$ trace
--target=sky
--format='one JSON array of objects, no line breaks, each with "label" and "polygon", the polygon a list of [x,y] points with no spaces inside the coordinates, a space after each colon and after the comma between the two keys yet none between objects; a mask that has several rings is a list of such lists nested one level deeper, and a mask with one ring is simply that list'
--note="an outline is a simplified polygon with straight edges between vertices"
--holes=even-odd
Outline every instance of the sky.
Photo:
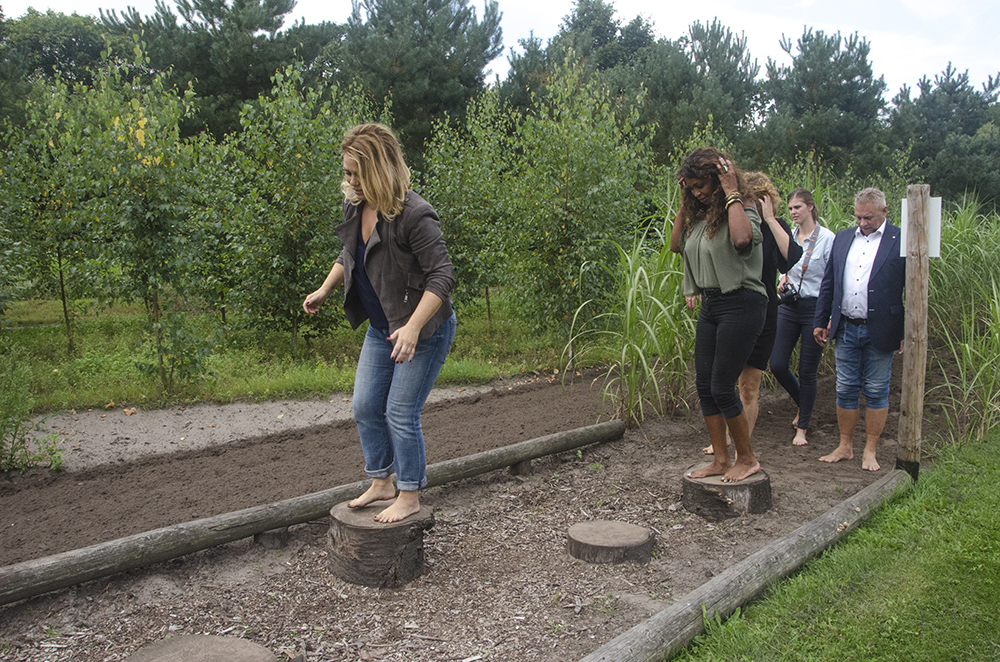
[{"label": "sky", "polygon": [[[795,42],[806,26],[829,33],[858,34],[871,44],[870,59],[876,76],[883,75],[888,86],[887,98],[894,96],[905,83],[913,89],[924,74],[931,78],[943,71],[950,61],[960,72],[967,71],[975,87],[1000,72],[1000,50],[994,33],[1000,24],[1000,3],[996,0],[821,0],[757,0],[753,2],[673,0],[611,0],[623,25],[639,15],[652,22],[656,36],[677,40],[694,21],[710,22],[715,16],[736,33],[746,34],[750,54],[759,61],[762,77],[769,57],[780,64],[790,64],[791,58],[779,47],[783,35]],[[573,0],[498,0],[506,52],[490,64],[488,82],[507,76],[509,51],[532,33],[546,43],[556,32],[573,7]],[[7,18],[21,17],[29,6],[38,10],[97,15],[99,8],[120,10],[133,5],[142,15],[155,12],[155,0],[0,0],[0,7]],[[351,11],[351,0],[299,0],[286,25],[303,18],[308,24],[324,21],[345,22]],[[469,0],[482,16],[483,0]]]}]

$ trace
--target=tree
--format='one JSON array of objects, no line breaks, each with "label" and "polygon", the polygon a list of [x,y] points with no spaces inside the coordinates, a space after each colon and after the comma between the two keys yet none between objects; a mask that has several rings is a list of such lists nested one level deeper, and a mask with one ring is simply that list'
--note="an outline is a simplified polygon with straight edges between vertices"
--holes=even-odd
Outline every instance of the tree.
[{"label": "tree", "polygon": [[68,83],[80,82],[89,85],[93,78],[93,70],[102,65],[101,53],[107,49],[109,40],[115,50],[126,45],[124,40],[112,37],[107,29],[99,25],[92,16],[68,15],[50,10],[43,14],[30,7],[20,19],[8,21],[7,29],[10,47],[18,51],[23,57],[27,73],[38,74],[50,80],[58,73]]},{"label": "tree", "polygon": [[832,35],[808,27],[797,41],[795,54],[791,39],[783,38],[780,45],[792,58],[792,66],[778,65],[774,60],[768,59],[765,92],[773,101],[766,113],[766,124],[756,148],[762,154],[791,160],[798,152],[811,152],[832,163],[838,172],[842,172],[858,160],[857,170],[868,171],[878,168],[877,151],[883,132],[881,121],[886,106],[882,96],[886,88],[883,77],[874,78],[869,58],[870,45],[856,33],[844,39],[839,33]]},{"label": "tree", "polygon": [[651,24],[639,15],[623,28],[621,21],[615,16],[616,12],[613,5],[602,0],[575,0],[572,12],[564,17],[558,33],[549,44],[551,62],[561,62],[571,50],[589,70],[603,71],[630,62],[641,49],[653,43],[654,39]]},{"label": "tree", "polygon": [[195,103],[196,113],[186,122],[184,134],[188,135],[206,128],[218,139],[238,128],[240,107],[245,102],[255,100],[270,89],[272,75],[280,68],[294,61],[308,62],[319,56],[329,42],[340,40],[342,28],[329,22],[307,27],[303,22],[281,33],[285,17],[295,7],[295,0],[176,0],[177,15],[166,5],[165,0],[157,0],[155,14],[144,18],[132,7],[119,16],[115,10],[101,14],[104,24],[117,34],[140,34],[146,43],[151,65],[157,71],[171,70],[168,84],[183,90],[190,84],[198,95]]},{"label": "tree", "polygon": [[[332,266],[341,248],[334,230],[339,221],[343,195],[340,189],[343,173],[339,144],[346,130],[355,124],[376,119],[368,101],[356,87],[303,88],[304,77],[300,69],[290,66],[274,75],[272,92],[243,107],[240,133],[231,135],[225,144],[231,159],[226,176],[236,185],[235,227],[237,247],[236,264],[241,286],[230,297],[250,316],[252,327],[289,331],[293,352],[306,316],[300,306],[304,295],[315,288]],[[310,316],[309,325],[329,325],[336,321],[330,314]]]},{"label": "tree", "polygon": [[502,274],[509,255],[509,247],[503,242],[504,228],[514,214],[513,181],[518,145],[515,136],[522,117],[503,103],[494,88],[470,103],[464,127],[455,127],[446,122],[439,123],[428,146],[426,174],[422,188],[439,213],[450,257],[455,269],[455,287],[452,295],[459,304],[485,294],[489,309],[489,288],[503,283]]},{"label": "tree", "polygon": [[513,174],[515,212],[502,229],[512,255],[508,269],[513,272],[525,317],[537,328],[569,328],[572,315],[586,299],[604,300],[611,287],[611,277],[600,265],[613,264],[615,251],[611,241],[631,236],[641,220],[644,198],[639,189],[648,183],[652,162],[648,136],[636,130],[637,110],[642,98],[636,100],[629,115],[620,117],[606,88],[585,78],[583,69],[568,62],[557,70],[545,101],[525,120],[518,133],[522,155]]},{"label": "tree", "polygon": [[397,128],[409,161],[420,167],[423,145],[430,138],[434,122],[447,118],[461,122],[468,102],[484,90],[485,66],[502,52],[501,16],[496,0],[486,0],[482,21],[467,0],[353,0],[342,49],[342,77],[360,82],[366,91],[379,100],[391,98]]}]

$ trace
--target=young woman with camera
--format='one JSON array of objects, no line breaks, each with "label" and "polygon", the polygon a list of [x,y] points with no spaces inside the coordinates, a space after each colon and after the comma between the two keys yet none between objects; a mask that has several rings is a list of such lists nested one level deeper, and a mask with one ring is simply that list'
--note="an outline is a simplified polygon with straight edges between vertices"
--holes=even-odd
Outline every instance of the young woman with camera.
[{"label": "young woman with camera", "polygon": [[[792,238],[803,250],[803,257],[783,274],[778,287],[779,306],[776,338],[770,357],[770,368],[779,383],[789,394],[800,410],[792,423],[795,433],[792,444],[798,446],[807,444],[806,432],[809,426],[817,390],[817,372],[823,349],[813,338],[813,321],[819,289],[832,248],[834,233],[819,224],[819,215],[812,193],[800,187],[791,193],[788,204],[789,215],[794,224]],[[790,358],[801,337],[801,346],[799,355],[798,378],[790,371]]]}]

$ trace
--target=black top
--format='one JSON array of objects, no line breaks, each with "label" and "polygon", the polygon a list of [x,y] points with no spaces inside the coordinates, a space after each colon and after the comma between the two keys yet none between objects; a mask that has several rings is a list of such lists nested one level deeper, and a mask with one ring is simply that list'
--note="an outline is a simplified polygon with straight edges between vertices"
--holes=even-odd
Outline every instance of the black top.
[{"label": "black top", "polygon": [[764,326],[765,330],[775,329],[777,324],[778,301],[777,294],[777,280],[778,272],[786,273],[788,269],[799,261],[803,254],[803,249],[792,237],[791,231],[784,219],[777,217],[777,221],[789,238],[788,257],[782,255],[770,227],[766,221],[761,223],[763,257],[762,280],[767,293],[768,303],[767,313]]}]

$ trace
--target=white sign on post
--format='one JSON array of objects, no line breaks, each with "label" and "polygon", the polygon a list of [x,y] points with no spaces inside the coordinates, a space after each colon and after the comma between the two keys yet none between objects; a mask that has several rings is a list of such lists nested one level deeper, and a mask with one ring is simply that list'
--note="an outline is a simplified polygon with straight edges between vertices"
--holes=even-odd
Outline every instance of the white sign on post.
[{"label": "white sign on post", "polygon": [[[929,245],[928,249],[930,258],[940,257],[940,252],[942,217],[942,197],[929,197],[928,236]],[[906,258],[908,215],[908,199],[902,198],[901,206],[900,226],[901,230],[900,249],[900,256]]]}]

